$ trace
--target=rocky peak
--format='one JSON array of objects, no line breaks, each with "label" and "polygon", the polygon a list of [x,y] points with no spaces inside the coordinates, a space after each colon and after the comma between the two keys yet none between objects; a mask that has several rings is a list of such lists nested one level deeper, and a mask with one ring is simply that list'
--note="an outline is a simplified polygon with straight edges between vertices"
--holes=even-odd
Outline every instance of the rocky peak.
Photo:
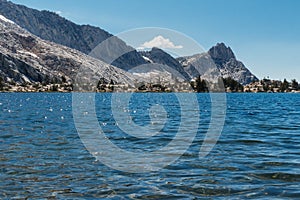
[{"label": "rocky peak", "polygon": [[249,71],[249,70],[242,62],[237,60],[233,52],[230,47],[228,47],[223,43],[219,43],[210,49],[208,53],[200,54],[192,56],[180,58],[178,59],[180,63],[184,66],[186,71],[192,77],[202,76],[209,72],[218,72],[224,78],[230,77],[242,84],[245,85],[253,81],[257,81],[259,79]]},{"label": "rocky peak", "polygon": [[217,45],[211,48],[208,52],[211,57],[216,63],[217,64],[221,64],[227,62],[231,59],[236,59],[236,58],[233,52],[230,47],[228,47],[223,43],[218,43]]}]

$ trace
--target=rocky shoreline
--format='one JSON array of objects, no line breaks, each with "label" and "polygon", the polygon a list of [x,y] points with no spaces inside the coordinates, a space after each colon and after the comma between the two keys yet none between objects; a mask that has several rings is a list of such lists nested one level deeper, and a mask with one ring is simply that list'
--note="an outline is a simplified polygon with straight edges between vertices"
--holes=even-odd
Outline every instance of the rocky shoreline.
[{"label": "rocky shoreline", "polygon": [[296,80],[289,82],[285,80],[283,82],[281,81],[265,79],[242,86],[242,85],[230,78],[224,79],[222,84],[219,88],[211,84],[209,90],[207,86],[209,83],[203,79],[199,78],[188,82],[183,82],[175,84],[171,84],[165,83],[161,84],[157,83],[140,83],[133,86],[126,84],[122,85],[113,83],[107,84],[108,83],[100,84],[96,86],[92,86],[87,89],[79,89],[70,82],[62,83],[53,83],[49,84],[33,83],[19,84],[15,83],[11,84],[5,83],[0,83],[0,92],[21,93],[29,93],[52,92],[68,93],[73,92],[95,92],[99,93],[124,92],[139,92],[144,93],[149,92],[158,93],[156,92],[165,93],[169,93],[173,92],[190,93],[194,92],[197,93],[220,92],[233,93],[300,93],[300,86]]}]

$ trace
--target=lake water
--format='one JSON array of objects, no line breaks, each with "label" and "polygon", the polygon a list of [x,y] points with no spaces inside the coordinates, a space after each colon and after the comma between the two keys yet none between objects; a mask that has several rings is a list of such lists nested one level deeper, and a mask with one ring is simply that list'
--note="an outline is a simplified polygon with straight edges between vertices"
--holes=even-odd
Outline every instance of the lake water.
[{"label": "lake water", "polygon": [[[225,125],[217,143],[211,152],[205,158],[199,158],[199,151],[211,118],[210,99],[208,94],[197,94],[200,108],[200,116],[199,126],[192,144],[180,158],[170,165],[158,171],[143,173],[129,173],[116,170],[109,167],[96,160],[85,147],[78,134],[74,122],[72,110],[72,94],[41,93],[31,94],[27,93],[21,94],[1,93],[0,101],[0,199],[23,198],[86,199],[104,198],[115,199],[199,199],[203,198],[224,199],[250,198],[257,199],[281,199],[285,197],[300,198],[300,94],[227,94],[226,116]],[[121,131],[112,116],[111,107],[111,94],[96,94],[96,110],[99,124],[109,140],[121,148],[130,151],[149,153],[168,144],[180,129],[181,113],[179,102],[174,94],[134,94],[128,110],[123,110],[132,116],[132,120],[138,125],[145,126],[150,123],[149,110],[153,105],[162,105],[167,113],[167,120],[160,134],[150,138],[143,139],[132,137]],[[184,121],[188,125],[193,123],[195,119],[187,117]],[[192,108],[183,112],[196,112]],[[188,100],[190,94],[184,94]],[[125,159],[119,154],[120,159]]]}]

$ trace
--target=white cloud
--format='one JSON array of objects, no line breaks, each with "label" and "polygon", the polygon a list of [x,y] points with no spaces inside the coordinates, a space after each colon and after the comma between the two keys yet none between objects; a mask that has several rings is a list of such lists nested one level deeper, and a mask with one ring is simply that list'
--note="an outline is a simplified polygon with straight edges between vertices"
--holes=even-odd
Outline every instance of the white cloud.
[{"label": "white cloud", "polygon": [[62,15],[62,11],[55,11],[56,14],[61,15]]},{"label": "white cloud", "polygon": [[181,45],[176,45],[169,39],[164,37],[160,35],[155,37],[150,41],[148,41],[141,45],[138,49],[142,49],[140,50],[146,49],[153,48],[153,47],[169,49],[180,49],[184,47]]}]

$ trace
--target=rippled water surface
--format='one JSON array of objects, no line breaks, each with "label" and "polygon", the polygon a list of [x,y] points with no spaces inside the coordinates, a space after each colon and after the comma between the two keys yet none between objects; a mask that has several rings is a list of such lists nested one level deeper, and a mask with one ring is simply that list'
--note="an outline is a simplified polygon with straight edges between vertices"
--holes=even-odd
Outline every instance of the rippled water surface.
[{"label": "rippled water surface", "polygon": [[[199,94],[198,98],[201,115],[196,137],[187,151],[175,162],[169,166],[156,172],[134,174],[118,171],[110,168],[95,159],[84,146],[75,128],[72,111],[72,94],[15,94],[1,93],[0,101],[0,199],[22,198],[89,199],[101,198],[118,199],[199,199],[203,198],[224,199],[248,198],[259,199],[281,199],[285,197],[300,198],[300,94],[227,94],[227,101],[226,121],[220,139],[209,155],[204,158],[199,159],[199,150],[211,118],[210,99],[208,94]],[[111,94],[96,94],[96,110],[99,124],[111,142],[123,149],[140,152],[151,152],[168,144],[174,138],[181,125],[181,112],[195,112],[193,108],[182,111],[175,94],[134,94],[131,99],[129,108],[123,111],[129,113],[136,124],[143,126],[152,123],[149,116],[149,109],[154,105],[162,105],[167,113],[168,118],[160,134],[147,139],[141,139],[130,136],[121,131],[114,119],[111,110]],[[192,116],[187,124],[195,122]],[[187,100],[190,94],[186,94]]]}]

